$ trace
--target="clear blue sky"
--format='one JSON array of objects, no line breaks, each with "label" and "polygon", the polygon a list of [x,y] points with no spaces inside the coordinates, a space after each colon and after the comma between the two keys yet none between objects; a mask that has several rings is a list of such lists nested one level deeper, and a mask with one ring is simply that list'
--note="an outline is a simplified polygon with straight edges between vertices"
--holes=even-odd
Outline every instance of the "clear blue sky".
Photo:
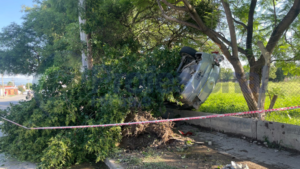
[{"label": "clear blue sky", "polygon": [[22,7],[22,5],[32,7],[34,3],[33,0],[0,0],[0,26],[1,32],[3,27],[7,26],[13,22],[20,24],[23,22],[21,18],[26,13],[22,12],[21,13]]},{"label": "clear blue sky", "polygon": [[[33,0],[0,0],[0,31],[2,31],[2,28],[7,26],[13,22],[20,24],[23,22],[22,17],[25,13],[20,11],[22,10],[22,5],[32,7],[34,3]],[[14,77],[24,78],[27,76],[15,76]],[[5,75],[5,77],[11,77],[6,75]]]}]

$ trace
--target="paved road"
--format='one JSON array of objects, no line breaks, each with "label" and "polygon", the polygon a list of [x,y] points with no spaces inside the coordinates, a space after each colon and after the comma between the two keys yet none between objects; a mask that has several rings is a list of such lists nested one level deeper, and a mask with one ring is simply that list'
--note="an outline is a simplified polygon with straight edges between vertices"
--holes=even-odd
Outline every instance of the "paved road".
[{"label": "paved road", "polygon": [[[0,169],[35,169],[36,167],[36,165],[32,163],[28,162],[22,162],[18,161],[15,159],[6,157],[3,152],[2,154],[1,152],[0,157]],[[24,100],[25,100],[26,95],[17,95],[19,96],[8,97],[2,98],[1,96],[0,101],[0,109],[6,109],[9,105],[10,107],[10,103],[14,104],[18,104],[19,101]],[[0,132],[0,137],[4,136],[3,135],[1,131]],[[2,122],[0,123],[1,125],[2,123]]]},{"label": "paved road", "polygon": [[26,98],[26,95],[18,95],[16,96],[8,97],[2,98],[4,97],[0,97],[0,109],[5,109],[11,104],[9,103],[16,104],[20,101],[23,100],[27,99]]}]

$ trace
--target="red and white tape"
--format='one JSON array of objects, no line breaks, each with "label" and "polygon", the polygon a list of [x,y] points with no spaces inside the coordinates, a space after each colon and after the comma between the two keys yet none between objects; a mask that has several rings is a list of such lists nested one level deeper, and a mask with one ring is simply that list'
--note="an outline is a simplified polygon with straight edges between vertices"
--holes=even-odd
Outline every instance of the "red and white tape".
[{"label": "red and white tape", "polygon": [[123,123],[109,124],[91,125],[73,126],[69,126],[49,127],[44,127],[28,128],[19,124],[2,117],[1,118],[9,122],[26,129],[35,130],[55,129],[66,129],[85,128],[90,128],[103,127],[118,126],[133,125],[140,124],[155,123],[159,123],[175,121],[180,121],[193,120],[202,119],[215,118],[231,116],[236,116],[250,114],[263,113],[267,112],[282,111],[296,109],[300,108],[300,106],[295,106],[293,107],[289,107],[273,109],[264,110],[252,111],[242,112],[225,114],[221,114],[202,116],[189,117],[181,118],[168,119],[160,120],[147,121],[135,122]]}]

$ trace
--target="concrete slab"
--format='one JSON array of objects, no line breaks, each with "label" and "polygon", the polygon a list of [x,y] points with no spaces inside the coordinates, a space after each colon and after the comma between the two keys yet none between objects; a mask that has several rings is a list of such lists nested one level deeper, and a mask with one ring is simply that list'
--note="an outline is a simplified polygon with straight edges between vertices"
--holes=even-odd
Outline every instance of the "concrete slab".
[{"label": "concrete slab", "polygon": [[105,160],[105,164],[111,169],[124,169],[124,167],[117,163],[115,162],[117,161],[108,158],[106,159]]},{"label": "concrete slab", "polygon": [[[257,132],[256,124],[256,120],[252,119],[243,118],[235,117],[225,117],[221,118],[216,118],[206,119],[194,120],[186,121],[186,123],[195,125],[199,125],[199,126],[213,129],[218,131],[222,131],[226,133],[229,133],[238,134],[253,138],[256,138],[256,130]],[[167,111],[164,117],[174,118],[177,117],[187,117],[202,116],[211,115],[213,114],[207,113],[184,110],[167,109]]]},{"label": "concrete slab", "polygon": [[[163,116],[166,118],[173,118],[186,117],[203,116],[208,115],[212,115],[208,113],[196,112],[184,110],[168,109],[165,115]],[[202,119],[200,120],[193,120],[185,121],[189,124],[192,124],[197,125],[201,124],[202,127],[205,127],[210,128],[211,126],[211,120],[209,119]]]},{"label": "concrete slab", "polygon": [[195,136],[189,136],[197,141],[203,142],[208,141],[212,141],[212,146],[216,148],[219,151],[224,152],[235,157],[239,159],[248,160],[260,164],[266,164],[271,166],[268,168],[293,169],[299,168],[300,164],[300,154],[276,149],[268,148],[262,145],[255,144],[243,139],[239,138],[231,137],[225,134],[217,132],[210,132],[206,131],[206,132],[198,130],[198,128],[186,125],[186,126],[182,125],[184,126],[180,126],[180,129],[185,132],[193,130],[194,132],[197,131]]},{"label": "concrete slab", "polygon": [[[222,132],[236,134],[263,141],[266,139],[270,142],[274,142],[283,146],[289,148],[300,151],[300,126],[293,125],[281,123],[272,122],[260,121],[254,119],[235,117],[225,117],[221,118],[216,118],[196,120],[185,121],[186,123],[208,128]],[[192,111],[184,110],[168,109],[164,117],[174,118],[179,117],[190,117],[199,116],[212,115],[213,114]]]},{"label": "concrete slab", "polygon": [[271,142],[274,142],[288,148],[294,149],[300,151],[300,126],[293,125],[280,123],[272,122],[257,121],[257,139],[260,140],[264,140],[266,139]]},{"label": "concrete slab", "polygon": [[256,130],[257,132],[256,125],[256,120],[246,118],[230,117],[224,117],[222,118],[212,118],[211,121],[211,128],[218,131],[222,131],[226,133],[230,133],[247,136],[247,137],[256,138]]}]

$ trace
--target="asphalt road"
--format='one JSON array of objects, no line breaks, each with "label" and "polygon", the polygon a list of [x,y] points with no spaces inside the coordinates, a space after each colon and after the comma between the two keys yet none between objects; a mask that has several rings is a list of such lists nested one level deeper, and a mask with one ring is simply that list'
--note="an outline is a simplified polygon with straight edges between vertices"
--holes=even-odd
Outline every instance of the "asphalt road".
[{"label": "asphalt road", "polygon": [[2,97],[0,97],[0,109],[6,109],[9,105],[10,107],[10,103],[14,104],[18,104],[18,102],[22,100],[26,100],[26,95],[19,95],[15,96],[8,97],[10,96],[8,96],[4,98]]}]

